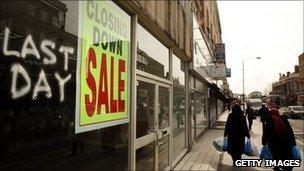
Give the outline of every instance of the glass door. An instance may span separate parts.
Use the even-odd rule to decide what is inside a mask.
[[[158,134],[157,133],[158,137],[157,136],[158,142],[158,170],[164,170],[169,164],[169,136],[170,132],[169,121],[169,117],[170,109],[169,105],[170,101],[170,87],[163,85],[162,86],[158,84]]]
[[[169,106],[170,102],[170,86],[156,81],[144,78],[139,76],[137,83],[137,105],[136,128],[136,139],[135,143],[136,155],[136,170],[164,170],[169,164],[169,137],[170,131],[169,122],[170,110]]]

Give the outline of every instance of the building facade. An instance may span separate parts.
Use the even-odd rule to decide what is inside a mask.
[[[248,99],[260,99],[262,97],[262,93],[258,91],[254,91],[252,92],[248,95]]]
[[[0,158],[0,170],[34,170],[38,167],[42,170],[94,170],[98,168],[106,170],[159,170],[172,169],[191,147],[198,136],[215,122],[227,99],[224,93],[206,73],[205,67],[214,61],[214,45],[221,42],[220,25],[216,2],[188,1],[57,1],[20,1],[0,2],[0,45],[0,121],[1,125]],[[209,24],[198,24],[202,20],[206,20]],[[199,16],[197,12],[203,12],[204,16]],[[200,8],[201,2],[204,7]]]
[[[287,106],[294,105],[298,105],[298,93],[300,90],[300,80],[299,65],[295,66],[295,71],[292,73],[288,72],[285,74],[280,75],[279,80],[272,85],[272,91],[270,94],[271,96],[276,97],[275,103],[280,106]]]
[[[297,94],[298,96],[298,101],[299,105],[303,105],[304,107],[304,54],[303,52],[300,56],[299,54],[298,60],[299,58],[299,72],[300,76],[299,85],[299,90]]]
[[[193,12],[193,59],[190,65],[190,94],[191,108],[190,115],[192,119],[190,120],[193,126],[191,130],[190,139],[192,144],[207,128],[212,127],[218,116],[225,108],[225,103],[228,99],[225,92],[228,92],[229,86],[225,78],[216,80],[208,72],[208,68],[218,63],[214,52],[216,44],[222,43],[221,34],[221,29],[218,10],[216,1],[190,1]]]

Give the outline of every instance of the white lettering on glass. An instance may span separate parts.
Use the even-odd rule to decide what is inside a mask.
[[[64,87],[65,83],[71,79],[71,74],[69,74],[66,78],[62,79],[57,72],[56,74],[55,72],[55,76],[58,81],[59,85],[60,93],[60,100],[61,102],[64,101]]]
[[[12,80],[11,91],[12,97],[13,99],[17,99],[23,96],[29,92],[30,91],[31,83],[30,77],[28,75],[25,69],[19,64],[14,64],[11,68],[12,76]],[[22,76],[24,79],[26,83],[26,85],[19,89],[17,89],[17,79],[18,74]]]

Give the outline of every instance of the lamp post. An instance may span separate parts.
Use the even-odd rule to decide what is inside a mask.
[[[242,65],[243,79],[243,110],[245,113],[245,68],[244,65],[245,67],[244,63],[245,65],[245,60],[253,59],[260,60],[261,58],[262,57],[257,57],[255,58],[247,58],[243,59]]]

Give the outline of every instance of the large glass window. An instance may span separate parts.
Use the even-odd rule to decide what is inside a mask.
[[[1,28],[0,33],[0,92],[1,96],[0,101],[0,170],[109,170],[127,170],[128,137],[128,130],[129,124],[126,124],[75,134],[76,69],[78,46],[77,40],[78,16],[78,1],[0,1],[1,10],[0,15]],[[119,14],[128,18],[127,24],[130,24],[130,17],[115,4],[109,1],[110,5],[117,9]],[[66,58],[65,54],[70,54]]]
[[[185,106],[186,101],[185,96],[185,77],[184,66],[181,60],[174,55],[173,56],[172,63],[173,71],[172,69],[173,77],[173,156],[177,158],[178,154],[186,148],[186,140],[185,131],[186,125],[185,120],[186,104]]]
[[[192,134],[194,138],[197,138],[201,133],[207,126],[207,110],[207,97],[206,93],[207,91],[206,86],[204,83],[197,79],[195,79],[195,87],[192,88],[191,93],[191,103],[192,123]]]
[[[193,40],[194,38],[193,47],[193,62],[192,62],[194,70],[195,70],[199,73],[206,79],[209,81],[211,81],[211,79],[206,70],[206,68],[212,61],[212,57],[207,44],[204,38],[200,29],[200,27],[196,19],[195,15],[193,15]]]
[[[138,23],[137,28],[137,47],[138,45],[137,54],[137,69],[157,76],[163,78],[169,79],[169,50],[160,42],[155,38],[146,30],[140,25]]]
[[[196,88],[194,98],[194,113],[196,116],[196,137],[205,129],[207,125],[206,116],[206,108],[207,102],[206,87],[204,83],[198,80],[196,80]]]

